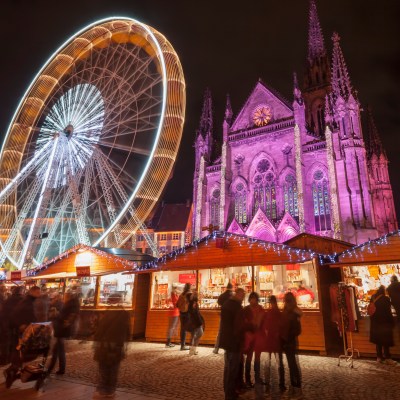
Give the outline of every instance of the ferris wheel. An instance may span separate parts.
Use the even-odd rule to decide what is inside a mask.
[[[115,17],[98,21],[86,27],[65,42],[48,60],[34,79],[20,102],[9,127],[0,154],[0,265],[7,259],[19,268],[44,262],[79,243],[96,246],[121,247],[139,229],[146,232],[143,222],[154,207],[172,171],[181,139],[185,112],[185,83],[180,61],[172,46],[163,35],[147,25],[126,17]]]

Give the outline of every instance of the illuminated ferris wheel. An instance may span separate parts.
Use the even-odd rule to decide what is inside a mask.
[[[18,268],[42,262],[79,243],[112,247],[122,246],[138,228],[144,230],[143,222],[156,203],[171,173],[181,139],[185,109],[185,84],[182,69],[177,55],[165,37],[152,28],[132,19],[116,17],[99,21],[86,27],[68,40],[49,59],[34,79],[21,101],[10,124],[0,155],[0,267],[7,258]]]

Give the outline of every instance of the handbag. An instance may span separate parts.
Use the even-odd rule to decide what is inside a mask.
[[[21,372],[20,378],[23,383],[36,380],[42,376],[43,372],[43,368],[41,365],[37,364],[29,364],[24,366]]]
[[[375,302],[383,295],[379,295],[378,297],[370,302],[367,308],[367,313],[369,316],[373,316],[374,315],[376,311],[376,307]]]

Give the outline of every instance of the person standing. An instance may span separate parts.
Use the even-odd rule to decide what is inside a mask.
[[[189,315],[188,310],[189,304],[189,300],[192,293],[191,290],[191,284],[187,282],[184,286],[183,292],[179,296],[177,302],[177,306],[179,310],[180,322],[180,341],[181,345],[180,350],[189,350],[189,348],[186,344],[186,332],[185,328],[188,324]]]
[[[93,399],[110,398],[114,398],[116,389],[120,362],[126,357],[126,343],[129,339],[130,331],[130,315],[124,308],[116,310],[106,311],[100,320],[94,336],[94,360],[98,363],[99,373],[99,379]],[[109,305],[122,305],[122,296],[118,293],[113,293],[108,298]]]
[[[54,336],[56,339],[53,349],[51,361],[48,368],[48,373],[51,373],[55,366],[57,361],[59,362],[59,368],[56,372],[57,375],[64,375],[66,367],[65,340],[71,336],[73,332],[73,328],[79,314],[80,308],[80,304],[76,294],[70,292],[66,292],[64,304],[59,315],[54,322]]]
[[[232,297],[233,293],[233,285],[229,282],[226,287],[226,290],[219,296],[217,301],[219,306],[222,307],[226,300],[230,299]],[[215,346],[213,350],[213,354],[218,354],[219,350],[220,330],[220,325],[219,328],[216,340]],[[221,321],[220,324],[221,326]]]
[[[267,352],[267,358],[264,371],[265,383],[267,392],[269,391],[271,384],[271,367],[272,357],[273,355],[278,366],[279,382],[279,388],[282,393],[286,390],[283,360],[280,336],[281,312],[278,307],[276,297],[272,295],[269,299],[270,309],[267,310],[261,325],[260,333],[256,339],[254,368],[256,373],[256,378],[261,373],[257,372],[261,369],[260,362],[260,352]]]
[[[284,297],[284,306],[282,314],[280,331],[280,335],[282,342],[282,348],[286,354],[289,370],[291,387],[290,388],[289,394],[292,399],[301,399],[303,395],[302,392],[302,387],[301,372],[297,354],[298,350],[298,337],[301,333],[301,326],[300,319],[302,315],[302,311],[298,308],[295,296],[291,292],[287,292]]]
[[[243,352],[246,356],[245,367],[245,384],[247,388],[251,388],[255,385],[251,381],[251,367],[253,356],[255,349],[256,338],[259,332],[265,313],[264,309],[259,303],[259,296],[257,292],[251,292],[249,296],[249,305],[246,306],[243,311],[244,317],[244,327],[245,331]],[[255,380],[260,383],[260,359],[254,364],[255,374]],[[258,365],[258,370],[256,369]]]
[[[396,312],[397,319],[397,323],[400,324],[400,283],[397,276],[393,275],[390,280],[391,282],[387,289],[387,292],[390,298],[391,302],[391,303]]]
[[[385,293],[385,288],[382,284],[376,293],[371,297],[371,303],[373,302],[375,306],[375,312],[370,317],[370,341],[376,345],[377,357],[377,362],[389,365],[396,365],[397,363],[391,359],[390,351],[390,347],[394,345],[393,333],[394,323],[394,319],[391,310],[391,303],[389,298]]]
[[[198,355],[197,347],[200,339],[204,332],[205,324],[204,319],[200,312],[197,293],[193,293],[191,297],[190,296],[188,311],[189,316],[188,321],[188,325],[186,328],[191,334],[192,337],[190,350],[189,351],[189,355]]]
[[[235,294],[223,304],[221,311],[220,349],[221,348],[225,350],[224,362],[224,371],[223,382],[224,386],[225,400],[237,400],[236,385],[238,377],[241,358],[242,322],[242,303],[246,294],[242,288],[238,288]]]
[[[169,313],[169,322],[168,326],[167,333],[166,347],[174,347],[175,345],[176,344],[171,343],[171,339],[174,334],[175,331],[178,323],[179,317],[179,310],[177,307],[177,303],[179,296],[178,296],[176,288],[174,287],[171,292]]]

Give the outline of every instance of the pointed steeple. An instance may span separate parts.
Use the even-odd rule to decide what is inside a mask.
[[[342,51],[340,44],[340,39],[339,35],[335,32],[332,37],[333,43],[333,51],[332,66],[331,79],[332,89],[334,94],[336,98],[342,97],[346,102],[352,94],[352,88],[347,68]]]
[[[298,104],[302,105],[303,103],[303,99],[301,91],[299,87],[298,81],[297,74],[295,71],[293,74],[293,91],[294,99]]]
[[[314,0],[310,0],[309,21],[308,44],[308,60],[311,66],[317,58],[324,57],[326,56],[326,51],[324,43],[324,40],[317,12],[316,4]]]
[[[210,88],[206,88],[204,95],[203,107],[199,127],[197,134],[201,135],[205,140],[207,136],[212,135],[213,127],[213,119],[212,100]]]
[[[224,120],[225,121],[230,125],[232,121],[233,113],[230,98],[229,94],[227,94],[226,105],[225,111]]]
[[[370,160],[374,154],[379,158],[382,154],[386,159],[386,154],[380,138],[380,136],[374,120],[371,107],[369,106],[367,110],[367,116],[368,120],[367,124],[368,136],[368,141],[367,139],[366,144],[367,156]]]

